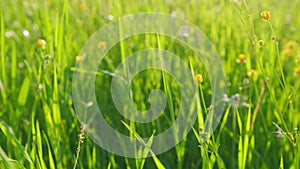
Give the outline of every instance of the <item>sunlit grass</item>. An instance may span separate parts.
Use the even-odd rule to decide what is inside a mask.
[[[245,1],[241,0],[201,1],[144,1],[140,3],[131,0],[127,1],[57,1],[23,1],[13,0],[11,1],[1,1],[0,30],[0,131],[0,168],[164,168],[300,168],[300,139],[299,135],[300,121],[300,32],[300,1]],[[78,134],[83,135],[73,107],[72,98],[72,76],[76,62],[82,61],[84,57],[79,55],[86,40],[101,27],[119,17],[137,12],[163,12],[185,18],[203,31],[211,41],[222,60],[227,82],[227,97],[223,97],[225,107],[222,120],[211,138],[202,144],[200,136],[205,119],[210,108],[211,90],[210,81],[204,66],[191,49],[168,37],[150,34],[131,37],[113,47],[99,66],[96,80],[97,101],[107,120],[116,130],[142,141],[141,137],[152,137],[166,130],[174,121],[179,110],[180,92],[176,83],[169,74],[156,70],[142,71],[131,83],[135,108],[146,111],[149,107],[148,94],[154,89],[165,90],[168,102],[163,115],[154,122],[143,124],[133,122],[118,114],[111,118],[110,113],[119,113],[111,103],[111,92],[103,89],[109,89],[114,71],[120,62],[136,51],[148,48],[157,48],[169,51],[179,56],[191,69],[198,86],[197,106],[199,111],[197,119],[191,131],[177,146],[165,153],[149,158],[139,159],[125,158],[111,154],[95,144],[88,136],[78,138]],[[100,48],[107,48],[107,43],[101,41],[96,45]],[[150,148],[151,139],[144,143]],[[152,149],[145,149],[143,153],[149,153]],[[123,34],[120,30],[117,34]]]

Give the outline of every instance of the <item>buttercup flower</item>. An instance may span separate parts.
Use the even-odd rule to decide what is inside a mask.
[[[238,58],[236,59],[237,63],[246,63],[246,55],[244,54],[239,54]]]
[[[296,63],[300,64],[300,55],[296,57]]]
[[[84,11],[86,8],[86,7],[85,3],[81,3],[79,7],[80,7],[80,9]]]
[[[42,49],[45,49],[46,47],[46,41],[43,39],[38,39],[36,43],[36,46]]]
[[[80,55],[79,55],[77,56],[76,57],[76,61],[79,62],[83,61],[85,57]]]
[[[203,81],[203,76],[201,74],[197,74],[196,76],[195,74],[195,79],[197,83],[202,83]]]
[[[292,52],[290,48],[285,48],[284,50],[283,48],[282,54],[286,56],[291,56],[291,52]]]
[[[271,16],[270,11],[262,11],[261,13],[261,17],[266,21],[268,21]]]
[[[300,68],[295,68],[294,70],[294,74],[295,76],[299,76],[300,74]]]
[[[255,75],[256,74],[256,70],[252,69],[251,70],[247,72],[247,76],[250,77]]]

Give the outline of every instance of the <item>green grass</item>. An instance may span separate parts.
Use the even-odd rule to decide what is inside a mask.
[[[274,0],[270,1],[240,1],[240,4],[227,0],[200,1],[196,0],[159,1],[145,0],[141,3],[132,0],[126,1],[106,1],[54,0],[36,1],[2,0],[1,4],[0,23],[0,145],[0,168],[176,168],[285,168],[296,169],[300,168],[300,75],[294,77],[294,69],[300,66],[295,60],[300,54],[300,2],[295,0],[291,1]],[[201,61],[191,49],[166,36],[153,34],[134,36],[122,41],[112,48],[99,66],[96,82],[97,101],[106,119],[116,130],[139,140],[148,147],[141,153],[151,153],[152,138],[145,142],[140,138],[154,136],[166,130],[174,121],[178,114],[180,106],[180,91],[176,82],[169,74],[156,70],[146,70],[138,74],[132,81],[133,100],[135,108],[145,111],[150,105],[148,96],[154,88],[164,90],[168,101],[163,115],[153,122],[144,124],[133,122],[121,116],[111,102],[110,85],[112,74],[120,62],[136,51],[149,48],[159,48],[176,54],[189,66],[194,74],[203,73],[203,83],[199,84],[199,95],[195,106],[199,111],[195,124],[187,136],[177,146],[162,154],[142,159],[125,158],[107,152],[97,145],[86,135],[81,143],[77,136],[81,133],[80,125],[73,107],[72,96],[72,76],[78,56],[87,39],[100,28],[111,21],[107,19],[110,14],[116,18],[137,12],[155,12],[172,13],[185,18],[203,31],[211,41],[222,61],[228,86],[226,91],[229,97],[237,94],[251,107],[246,107],[241,104],[237,107],[226,103],[222,120],[211,138],[202,143],[200,136],[203,125],[211,104],[211,86],[207,72]],[[260,13],[265,10],[271,11],[271,18],[267,21],[262,20]],[[46,49],[39,48],[36,44],[39,38],[46,40]],[[238,55],[242,53],[246,55],[246,64],[236,62]],[[247,74],[253,68],[256,74],[247,78]],[[246,77],[249,83],[244,83]],[[25,30],[29,32],[27,37]],[[117,34],[123,34],[120,30]]]

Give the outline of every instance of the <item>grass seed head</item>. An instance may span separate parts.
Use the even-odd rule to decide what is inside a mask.
[[[263,40],[259,40],[258,43],[258,47],[261,48],[264,46],[264,41]]]

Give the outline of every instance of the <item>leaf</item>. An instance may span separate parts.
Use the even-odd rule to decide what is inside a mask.
[[[11,127],[8,126],[5,122],[1,121],[0,122],[0,127],[3,133],[5,134],[9,141],[10,142],[16,147],[18,151],[22,153],[25,158],[26,158],[29,163],[33,165],[32,161],[29,155],[25,150],[25,149],[22,144],[18,141],[14,134],[14,132]]]
[[[23,81],[21,87],[18,98],[18,104],[22,106],[24,106],[27,100],[28,93],[30,85],[30,78],[27,76],[26,76]]]

